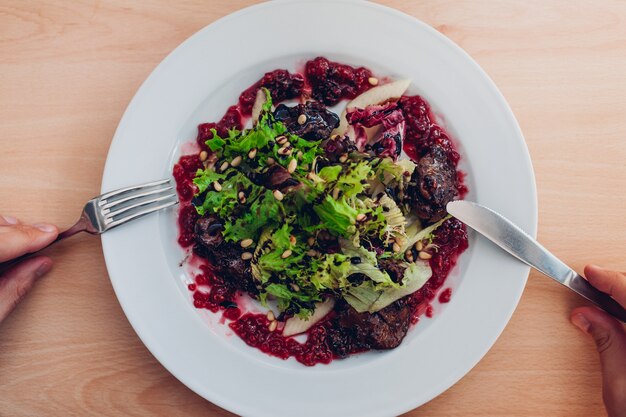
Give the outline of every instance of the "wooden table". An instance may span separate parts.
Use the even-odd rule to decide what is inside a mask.
[[[387,0],[382,2],[422,19],[463,47],[492,77],[509,102],[525,134],[537,176],[540,212],[539,239],[578,271],[587,261],[626,271],[626,145],[626,3],[615,1],[458,1],[414,2]],[[0,9],[0,213],[13,214],[26,221],[51,221],[63,227],[72,224],[85,200],[99,193],[102,170],[109,144],[124,109],[143,80],[168,53],[191,34],[220,17],[255,2],[247,0],[125,2],[121,1],[3,1]],[[55,268],[0,328],[0,414],[9,416],[90,415],[174,416],[231,415],[194,394],[166,371],[147,351],[128,323],[111,289],[97,237],[79,236],[49,251],[56,260]],[[603,414],[597,358],[591,343],[568,323],[568,312],[582,301],[555,283],[533,272],[516,314],[496,344],[474,370],[444,394],[408,416],[595,416]]]

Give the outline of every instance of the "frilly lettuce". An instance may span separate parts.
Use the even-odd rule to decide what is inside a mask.
[[[396,287],[382,288],[373,284],[372,282],[367,281],[358,286],[350,288],[348,292],[344,295],[344,299],[358,312],[368,312],[372,313],[381,310],[397,300],[418,290],[425,284],[432,275],[432,271],[428,264],[421,262],[408,264],[403,276],[402,285]]]

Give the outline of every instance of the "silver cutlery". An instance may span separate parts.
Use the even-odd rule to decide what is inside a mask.
[[[50,245],[81,232],[97,235],[133,220],[166,208],[173,206],[178,203],[175,187],[170,178],[123,188],[100,195],[88,201],[84,207],[79,219],[72,227],[60,233],[56,239]],[[36,252],[33,252],[13,260],[0,263],[0,272],[4,270]]]
[[[546,249],[538,242],[509,220],[492,210],[476,203],[458,200],[448,203],[447,212],[490,240],[510,254],[570,289],[621,321],[626,323],[626,310],[607,294],[600,291],[591,286],[588,281],[578,274]]]

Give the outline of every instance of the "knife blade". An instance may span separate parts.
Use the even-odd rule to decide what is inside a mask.
[[[626,310],[609,295],[598,290],[589,284],[587,280],[578,274],[545,248],[537,241],[512,222],[496,212],[488,208],[473,202],[458,200],[447,204],[447,212],[461,221],[518,259],[560,283],[620,320],[626,323]]]

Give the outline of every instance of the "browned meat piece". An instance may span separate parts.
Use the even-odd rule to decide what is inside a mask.
[[[223,227],[222,221],[218,218],[213,216],[199,218],[195,226],[196,245],[194,249],[200,256],[208,259],[212,266],[215,273],[234,288],[254,294],[258,293],[250,268],[250,261],[241,260],[242,248],[238,244],[230,242],[225,242],[222,235]]]
[[[269,168],[266,172],[258,174],[249,174],[252,181],[269,189],[278,189],[282,190],[293,189],[301,185],[299,181],[292,177],[288,170],[277,164],[275,164]]]
[[[342,357],[354,352],[369,349],[392,349],[398,346],[406,335],[410,324],[411,310],[404,298],[375,313],[359,313],[345,302],[339,302],[336,307],[337,315],[332,319],[326,342],[330,348],[337,356]]]
[[[224,228],[222,223],[216,216],[210,216],[208,217],[200,217],[196,222],[194,230],[198,244],[202,244],[206,248],[213,251],[223,243],[222,232]]]
[[[455,199],[458,195],[457,186],[457,176],[454,163],[449,159],[445,150],[440,145],[434,145],[419,160],[410,182],[407,193],[412,205],[420,219],[424,220],[430,223],[438,221],[446,215],[446,204]]]
[[[402,281],[404,274],[406,268],[400,263],[402,262],[389,258],[378,259],[378,264],[380,268],[388,273],[390,277],[393,281],[398,283]]]
[[[318,102],[310,101],[305,104],[300,104],[291,108],[281,104],[275,110],[274,115],[276,120],[284,123],[289,132],[308,140],[315,141],[329,137],[330,133],[339,125],[339,117],[334,113],[328,111],[324,105]],[[306,118],[300,118],[303,114]]]

